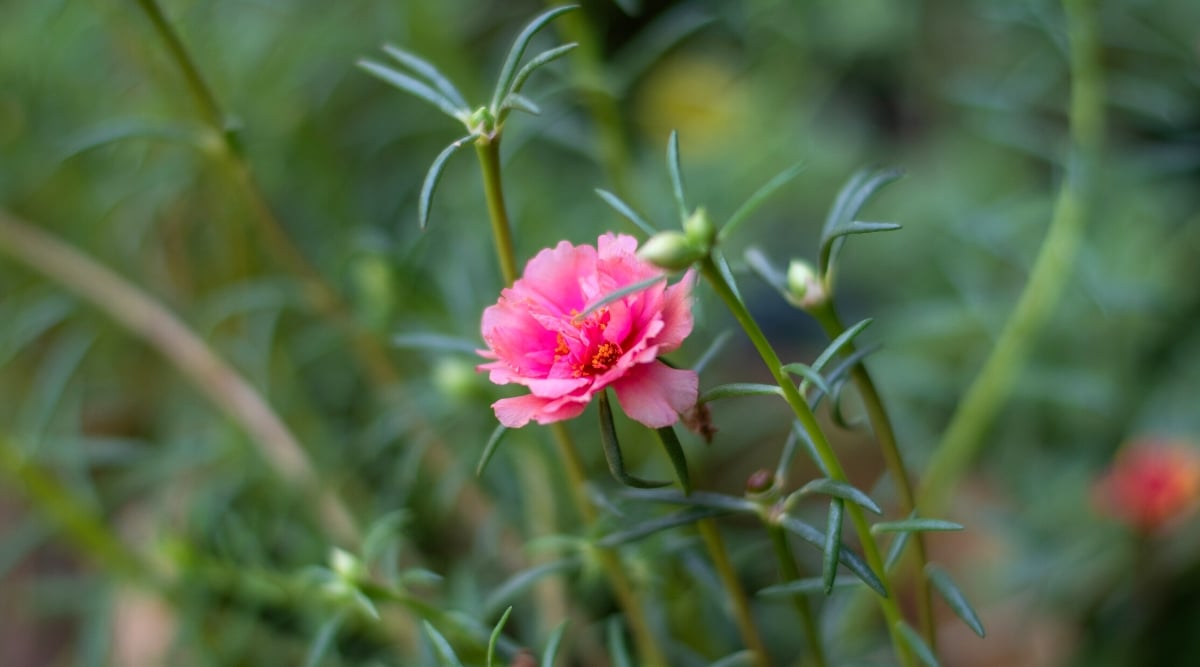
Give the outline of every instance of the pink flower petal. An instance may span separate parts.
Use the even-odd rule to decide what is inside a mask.
[[[659,428],[673,424],[679,419],[680,414],[694,406],[698,396],[698,376],[694,371],[673,369],[660,362],[637,365],[612,384],[621,407],[629,417],[651,428]]]
[[[573,418],[581,414],[586,406],[586,403],[563,403],[553,409],[550,408],[551,400],[531,395],[527,395],[497,400],[492,406],[499,422],[509,428],[519,428],[525,426],[531,419],[540,424],[546,424]]]

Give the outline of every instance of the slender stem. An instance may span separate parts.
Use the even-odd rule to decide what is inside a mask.
[[[728,555],[726,547],[715,522],[711,519],[705,519],[697,522],[697,527],[724,587],[732,607],[731,611],[743,640],[752,652],[754,663],[760,667],[766,667],[770,664],[768,652],[754,621],[747,596]]]
[[[501,271],[505,284],[510,285],[517,279],[517,265],[509,221],[503,195],[499,154],[499,136],[485,136],[476,141],[476,149],[482,172],[485,197]],[[601,566],[625,615],[639,652],[647,667],[665,667],[668,663],[654,631],[614,550],[598,548],[596,552]],[[563,464],[569,478],[572,495],[577,509],[586,524],[593,525],[598,518],[598,514],[587,494],[587,480],[586,469],[566,425],[557,421],[551,427]]]
[[[864,363],[858,363],[851,369],[851,375],[865,406],[872,428],[879,443],[887,469],[896,486],[901,512],[905,517],[911,515],[915,508],[915,497],[911,481],[899,449],[893,426],[876,386]],[[931,591],[923,570],[927,560],[924,535],[918,532],[912,535],[911,541],[918,568],[917,605],[922,633],[928,645],[936,652],[936,626],[934,621]],[[846,330],[831,299],[808,309],[832,341]],[[851,356],[856,349],[852,341],[844,345],[844,353]]]
[[[808,640],[814,663],[818,667],[823,667],[827,664],[818,627],[806,596],[802,593],[796,593],[790,597],[799,616],[806,636]],[[801,577],[783,529],[776,525],[768,525],[767,529],[772,542],[779,567],[781,579],[784,583],[799,580]]]
[[[596,552],[601,566],[625,615],[642,659],[647,667],[664,667],[668,665],[655,633],[636,596],[632,584],[626,575],[615,550],[597,547]],[[598,518],[598,513],[587,493],[588,483],[586,469],[566,425],[562,422],[555,422],[551,428],[568,476],[571,490],[577,509],[586,524],[593,525]]]
[[[1104,134],[1103,108],[1104,104],[1103,77],[1094,0],[1064,0],[1070,44],[1071,95],[1070,110],[1071,154],[1050,225],[1021,296],[988,357],[954,413],[926,473],[918,504],[923,512],[934,515],[945,509],[953,488],[983,444],[986,433],[1005,402],[1039,332],[1052,315],[1070,274],[1091,210]]]
[[[506,209],[502,185],[499,152],[500,139],[499,135],[492,137],[486,135],[477,140],[475,145],[482,172],[485,196],[497,254],[503,279],[507,285],[512,285],[518,277],[517,266],[511,233],[511,228]]]
[[[700,264],[702,272],[745,331],[784,394],[785,398],[813,443],[819,458],[832,479],[844,482],[848,481],[841,464],[820,427],[815,416],[796,386],[782,369],[783,364],[759,326],[710,257],[705,257]],[[897,625],[903,618],[895,598],[894,591],[887,579],[887,573],[877,545],[870,531],[870,526],[861,508],[853,503],[846,503],[846,509],[860,539],[867,563],[880,579],[887,595],[877,597],[891,636],[893,647],[901,665],[912,665],[913,656],[899,635]]]

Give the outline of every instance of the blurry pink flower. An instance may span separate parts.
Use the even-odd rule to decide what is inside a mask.
[[[1119,453],[1108,473],[1097,483],[1095,499],[1100,510],[1146,533],[1151,533],[1194,508],[1200,496],[1200,453],[1188,442],[1149,438],[1144,438],[1132,442]]]
[[[531,394],[499,400],[492,405],[501,424],[512,428],[524,426],[531,420],[544,424],[579,416],[594,395],[611,385],[626,415],[654,429],[672,424],[697,401],[698,377],[694,371],[673,369],[656,358],[677,348],[693,328],[690,296],[692,275],[669,287],[664,280],[612,302],[582,318],[578,316],[592,304],[621,288],[664,273],[636,256],[637,241],[632,236],[607,234],[599,237],[597,247],[560,242],[555,248],[543,250],[526,265],[524,275],[482,314],[482,335],[489,348],[478,352],[492,362],[479,365],[495,384],[517,383],[529,387]]]

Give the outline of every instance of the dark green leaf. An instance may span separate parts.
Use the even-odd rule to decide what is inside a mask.
[[[803,444],[809,457],[827,478],[830,473],[824,461],[821,457],[810,437],[798,420],[793,420],[792,432],[796,435],[799,442]]]
[[[822,575],[823,589],[826,595],[830,595],[833,591],[836,576],[841,544],[842,517],[844,508],[844,501],[838,497],[830,501],[822,564]]]
[[[649,520],[620,531],[608,534],[596,543],[600,546],[606,548],[613,548],[642,539],[659,532],[672,528],[693,523],[705,519],[720,516],[727,513],[726,511],[706,508],[691,508],[665,516]]]
[[[576,9],[577,5],[555,7],[537,17],[525,27],[515,40],[503,64],[491,102],[490,109],[496,114],[502,100],[511,92],[516,75],[517,67],[525,52],[532,37],[553,19],[565,13]]]
[[[495,652],[496,646],[502,634],[503,628],[507,621],[512,611],[513,607],[509,606],[503,614],[495,626],[490,635],[487,648],[486,667],[497,667],[495,661]]]
[[[718,235],[718,242],[724,241],[755,211],[773,194],[780,188],[798,175],[803,169],[803,164],[797,163],[782,171],[761,187],[745,202],[739,207],[722,227]]]
[[[846,329],[827,346],[813,363],[811,366],[814,370],[819,371],[823,369],[827,363],[835,357],[863,331],[873,322],[873,319],[867,318]]]
[[[627,490],[621,494],[628,498],[659,503],[711,508],[731,512],[758,513],[758,505],[751,501],[739,497],[709,492],[694,492],[688,495],[684,495],[675,490]]]
[[[925,571],[930,581],[954,612],[981,638],[985,636],[985,631],[980,619],[962,592],[954,582],[948,573],[936,564],[930,563],[925,566]]]
[[[580,567],[580,561],[578,557],[573,556],[534,566],[516,573],[493,590],[482,605],[482,616],[487,617],[492,616],[502,607],[508,604],[543,578],[555,574],[573,571]],[[579,545],[572,544],[570,548],[575,549]]]
[[[874,534],[889,532],[913,532],[956,531],[963,530],[963,525],[945,520],[920,518],[912,518],[895,521],[877,523],[870,528]]]
[[[614,194],[602,189],[595,189],[597,195],[620,215],[633,224],[649,236],[654,235],[659,231],[651,225],[639,215],[627,204]]]
[[[486,444],[478,462],[475,472],[477,477],[481,476],[492,457],[497,450],[501,441],[508,430],[503,424],[498,424],[493,431]]]
[[[419,198],[419,223],[422,230],[426,228],[428,223],[430,203],[435,189],[440,181],[447,161],[451,155],[476,138],[479,134],[470,134],[452,143],[437,156],[431,166],[423,182]]]
[[[444,95],[418,80],[408,75],[375,62],[363,59],[357,62],[359,67],[388,83],[435,106],[451,117],[461,121],[466,117],[469,112],[467,108],[460,108]]]
[[[457,88],[430,62],[416,55],[390,44],[385,44],[382,49],[390,56],[414,72],[424,77],[440,92],[454,104],[464,110],[469,109],[469,106]]]
[[[692,491],[686,457],[680,442],[672,426],[666,426],[655,430],[673,466],[677,480],[686,495]]]
[[[513,110],[521,111],[533,115],[539,115],[541,111],[540,107],[535,103],[524,96],[512,92],[501,105],[500,111]]]
[[[444,667],[464,667],[462,663],[444,636],[439,632],[427,621],[423,621],[423,626],[427,635],[433,643],[435,650],[439,657],[439,660]]]
[[[543,667],[553,667],[567,626],[568,621],[564,620],[555,627],[551,634],[546,646],[540,665]]]
[[[710,667],[743,667],[758,664],[754,652],[749,650],[742,650],[723,658],[716,662],[711,664]]]
[[[889,550],[885,560],[885,570],[890,571],[898,564],[905,548],[913,533],[909,532],[902,532],[897,534],[889,546]]]
[[[886,589],[879,578],[871,569],[867,563],[843,543],[839,549],[839,561],[849,569],[878,594],[883,597],[887,597]],[[810,525],[794,517],[784,516],[779,519],[779,525],[790,532],[819,549],[824,550],[826,536]]]
[[[612,616],[606,625],[607,645],[613,667],[633,667],[633,660],[626,645],[624,635],[619,616]]]
[[[831,383],[834,390],[833,400],[838,400],[837,389],[843,385],[851,369],[868,356],[879,350],[883,346],[879,343],[873,343],[856,350],[853,354],[849,355],[844,359],[826,375],[827,382]],[[820,403],[822,398],[827,395],[818,389],[810,398],[811,405],[814,410]]]
[[[882,515],[882,509],[871,499],[869,495],[848,483],[827,478],[813,480],[803,486],[795,495],[806,496],[813,494],[821,494],[850,501],[876,514]]]
[[[681,223],[685,222],[689,216],[686,204],[681,169],[678,139],[678,133],[673,130],[670,135],[668,142],[667,157],[667,163],[674,197]]]
[[[901,638],[912,652],[928,667],[939,667],[939,663],[931,648],[922,638],[919,633],[903,620],[897,620],[895,626]]]
[[[629,474],[624,467],[624,463],[617,436],[611,408],[606,389],[600,393],[598,404],[602,446],[610,472],[617,481],[624,485],[635,488],[656,488],[670,485],[670,481],[662,481],[646,480]]]
[[[730,383],[711,388],[703,393],[698,399],[698,403],[706,403],[732,397],[772,395],[783,397],[783,391],[779,386],[753,383]]]
[[[755,595],[766,598],[789,597],[796,594],[802,594],[806,595],[820,593],[825,594],[825,584],[822,577],[812,577],[770,586],[762,589]],[[837,590],[862,586],[863,582],[858,579],[843,578],[836,581],[833,588]]]
[[[874,193],[887,184],[899,178],[903,174],[898,170],[887,169],[875,171],[865,170],[856,173],[838,195],[823,228],[820,246],[820,256],[819,269],[822,275],[828,274],[844,237],[849,234],[864,233],[899,228],[891,223],[860,223],[855,220],[858,214],[867,201]]]

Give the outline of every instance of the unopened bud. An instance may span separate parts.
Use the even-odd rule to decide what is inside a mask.
[[[667,231],[659,233],[652,237],[638,250],[637,255],[642,259],[661,268],[671,271],[678,271],[686,268],[703,257],[706,252],[692,244],[684,233],[676,231]]]
[[[357,581],[362,577],[363,573],[362,565],[358,558],[346,551],[336,547],[331,550],[330,557],[330,567],[343,581]]]
[[[716,227],[707,215],[705,208],[699,207],[684,223],[683,228],[687,238],[692,244],[699,248],[710,249],[716,241],[717,233]]]
[[[771,491],[775,483],[775,476],[772,471],[765,469],[758,469],[747,478],[745,485],[745,491],[747,495],[753,497],[762,496]]]
[[[799,307],[804,308],[824,301],[824,289],[816,273],[810,264],[802,260],[792,260],[789,265],[786,278],[786,283],[789,301]]]

